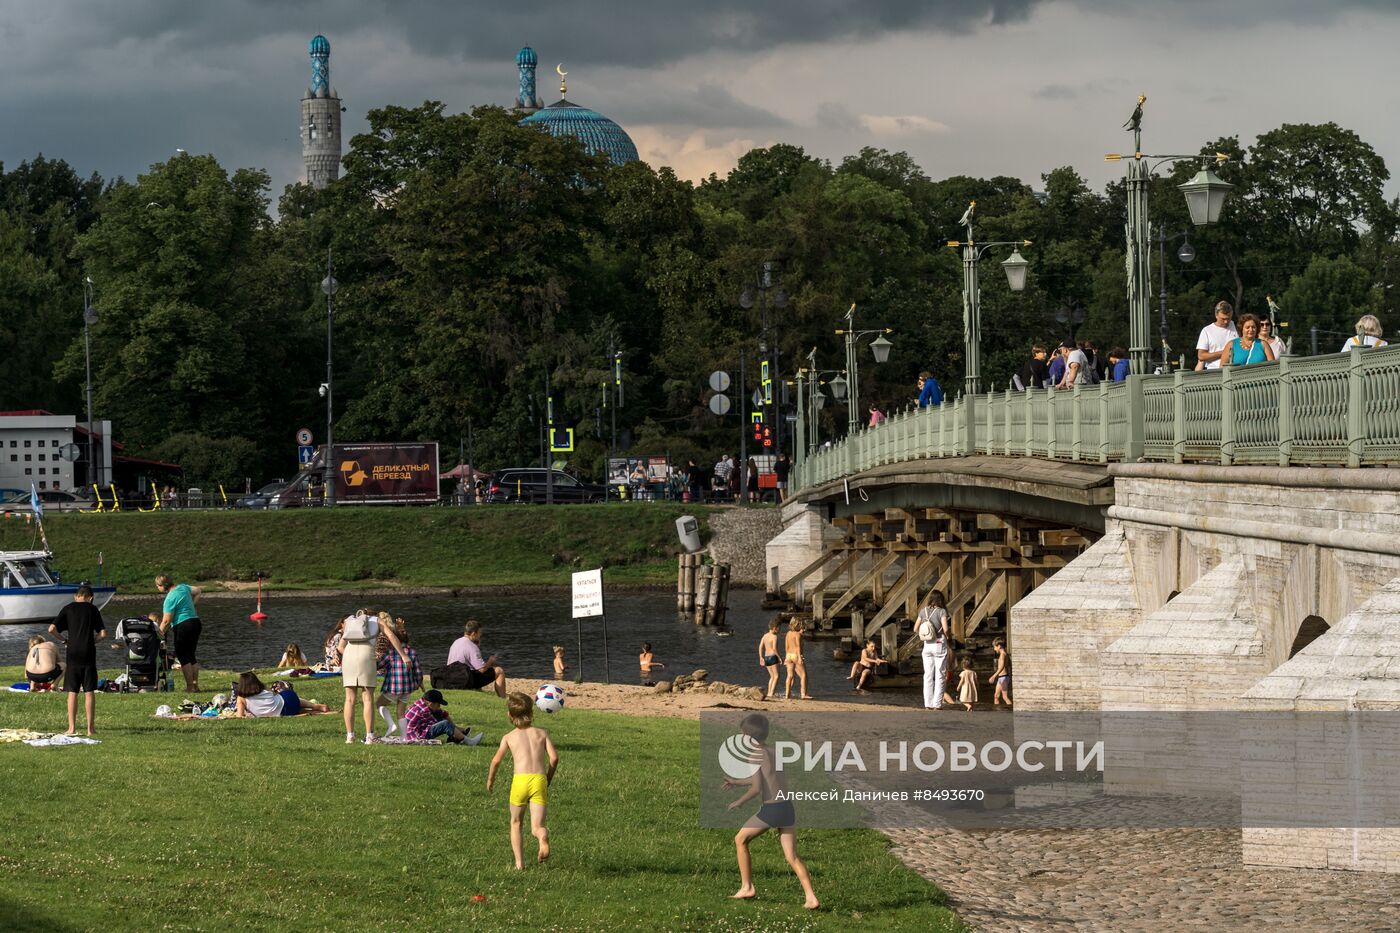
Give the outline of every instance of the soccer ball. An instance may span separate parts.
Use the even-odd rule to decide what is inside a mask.
[[[562,710],[565,702],[565,694],[562,688],[553,684],[544,684],[536,691],[535,700],[536,706],[543,711],[551,714]]]

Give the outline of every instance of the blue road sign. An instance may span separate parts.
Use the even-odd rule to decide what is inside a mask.
[[[314,457],[315,447],[307,445],[298,445],[298,460],[300,465],[305,466],[310,464]]]

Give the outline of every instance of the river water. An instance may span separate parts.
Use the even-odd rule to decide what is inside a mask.
[[[234,670],[272,667],[290,641],[299,644],[313,664],[321,658],[323,640],[337,620],[362,605],[403,617],[425,672],[445,663],[451,642],[461,635],[463,623],[472,618],[483,623],[483,654],[496,654],[509,679],[552,680],[552,645],[565,645],[569,681],[580,673],[589,681],[604,679],[603,624],[599,619],[582,620],[582,656],[567,588],[512,595],[424,596],[264,597],[263,609],[270,618],[259,626],[247,619],[254,610],[254,598],[205,598],[200,605],[202,627],[199,654],[202,666]],[[761,592],[738,589],[730,592],[729,637],[677,615],[674,594],[666,592],[606,593],[605,602],[610,677],[614,683],[640,682],[637,657],[643,642],[649,642],[666,669],[653,675],[656,680],[705,667],[711,679],[756,686],[766,686],[766,675],[757,664],[757,645],[773,613],[760,608]],[[806,650],[810,693],[856,700],[845,678],[850,665],[830,657],[836,641],[809,641]],[[9,664],[21,664],[29,635],[47,628],[44,624],[0,626],[0,656]],[[111,633],[118,619],[159,608],[158,598],[113,601],[104,612]],[[879,691],[883,703],[910,691]],[[115,650],[103,668],[121,666]]]

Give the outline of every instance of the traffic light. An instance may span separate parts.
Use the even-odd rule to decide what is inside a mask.
[[[753,430],[753,439],[756,444],[761,444],[763,440],[765,428],[763,421],[763,412],[754,410],[751,414],[751,419]]]
[[[763,425],[762,430],[762,446],[765,448],[771,448],[773,445],[773,440],[770,426]]]

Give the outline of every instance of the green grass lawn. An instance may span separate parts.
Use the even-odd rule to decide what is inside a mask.
[[[478,748],[345,745],[340,717],[174,723],[150,717],[157,705],[184,694],[98,695],[98,746],[59,748],[0,745],[0,784],[7,797],[0,868],[0,926],[8,930],[172,929],[191,930],[509,929],[652,930],[962,929],[939,890],[891,856],[886,838],[869,830],[810,830],[798,838],[824,907],[812,914],[801,909],[801,891],[770,834],[754,844],[757,901],[730,901],[738,882],[730,831],[698,828],[697,723],[571,710],[539,720],[553,734],[562,762],[550,794],[551,861],[520,873],[512,871],[507,821],[508,768],[490,796],[483,790],[489,759],[507,724],[501,702],[484,694],[447,693],[454,720],[487,730],[487,743]],[[64,731],[64,695],[0,693],[0,727]],[[341,705],[339,680],[297,685],[303,696]],[[228,683],[229,675],[201,672],[204,686]],[[22,678],[22,669],[0,669],[5,684]]]
[[[610,583],[674,584],[679,547],[674,522],[680,514],[696,516],[706,537],[709,507],[645,502],[553,507],[518,505],[471,507],[355,507],[267,512],[231,511],[92,514],[50,514],[44,525],[64,579],[96,579],[98,552],[105,556],[105,579],[128,592],[152,592],[154,575],[168,571],[179,580],[205,584],[231,580],[251,581],[256,570],[268,573],[268,585],[281,589],[372,587],[388,585],[449,587],[568,583],[572,571],[608,567]],[[31,525],[12,519],[0,523],[0,550],[34,547]]]

